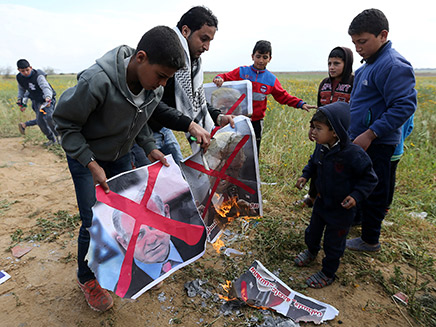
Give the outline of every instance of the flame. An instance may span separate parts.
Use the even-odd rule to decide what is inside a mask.
[[[216,197],[216,203],[220,203],[222,201],[222,202],[220,206],[216,205],[215,208],[216,212],[222,217],[226,217],[233,207],[238,207],[237,202],[237,197],[232,197],[228,199],[223,201],[222,200],[223,197],[215,193],[213,197]],[[239,216],[239,212],[240,211],[236,210],[236,216]]]
[[[213,247],[217,253],[220,253],[221,248],[224,247],[224,243],[221,239],[221,236],[223,235],[220,235],[217,240],[213,243],[212,244]]]
[[[226,284],[220,284],[220,285],[224,290],[225,291],[228,293],[231,287],[231,281],[227,280],[226,279]]]

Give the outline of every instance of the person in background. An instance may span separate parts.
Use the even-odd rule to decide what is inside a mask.
[[[58,143],[58,134],[55,128],[52,117],[56,102],[56,93],[53,88],[48,82],[46,78],[47,74],[43,71],[38,69],[33,69],[29,62],[25,59],[21,59],[17,61],[17,67],[19,72],[16,76],[18,87],[17,105],[20,107],[21,111],[25,110],[27,106],[27,100],[30,98],[32,102],[32,108],[36,115],[36,119],[18,123],[18,127],[21,134],[25,134],[25,129],[29,126],[33,126],[37,124],[48,140],[44,145],[49,146]]]

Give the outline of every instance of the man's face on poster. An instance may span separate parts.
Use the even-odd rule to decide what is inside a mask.
[[[134,254],[134,258],[144,263],[157,263],[165,261],[168,256],[170,248],[170,234],[168,234],[152,227],[145,225],[141,225],[135,247]],[[126,250],[130,241],[134,227],[135,221],[132,217],[123,213],[121,216],[121,225],[125,232],[125,237],[118,236],[117,238],[121,245],[122,245]],[[163,211],[158,209],[154,202],[150,200],[148,207],[151,210],[164,216],[169,217],[169,212],[168,205],[165,205]]]

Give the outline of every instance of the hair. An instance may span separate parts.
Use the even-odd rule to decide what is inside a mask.
[[[17,62],[17,68],[20,69],[24,69],[30,67],[30,66],[29,62],[25,59],[19,59]]]
[[[260,53],[261,54],[270,54],[271,57],[272,53],[272,49],[271,44],[269,41],[263,40],[259,40],[261,41],[257,41],[253,49],[252,55],[253,53],[253,56],[256,52],[256,51]]]
[[[335,47],[330,53],[328,57],[329,58],[334,58],[332,57],[340,58],[345,61],[345,54],[344,50],[339,47]]]
[[[329,130],[333,130],[333,128],[328,118],[322,111],[318,110],[317,110],[310,121],[311,126],[313,122],[317,122],[322,123],[328,126]]]
[[[185,62],[184,51],[179,39],[179,38],[174,30],[166,26],[156,26],[145,33],[142,37],[137,46],[135,54],[142,50],[146,53],[150,64],[158,64],[178,70],[185,66]]]
[[[191,34],[197,30],[201,29],[203,25],[207,25],[218,29],[218,21],[217,17],[213,14],[211,10],[203,6],[197,6],[193,7],[183,15],[177,24],[177,28],[181,31],[183,26],[186,25],[191,30]]]
[[[384,30],[389,31],[389,24],[387,19],[383,12],[377,9],[372,8],[363,11],[354,18],[349,27],[348,32],[349,35],[358,35],[366,32],[373,34],[377,36]]]

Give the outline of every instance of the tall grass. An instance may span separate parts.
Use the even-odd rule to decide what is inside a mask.
[[[425,324],[431,323],[430,316],[436,314],[435,309],[425,308],[420,301],[429,296],[427,282],[435,288],[436,272],[433,262],[436,258],[436,207],[435,203],[436,167],[436,77],[417,76],[418,106],[415,116],[415,127],[413,132],[405,142],[405,151],[397,171],[397,185],[393,204],[386,220],[390,224],[383,227],[382,234],[383,251],[375,258],[381,262],[396,265],[389,276],[385,276],[379,271],[369,268],[369,257],[358,254],[346,252],[343,265],[351,265],[356,272],[352,281],[347,273],[339,272],[342,284],[357,283],[359,278],[370,277],[376,282],[381,284],[389,296],[401,286],[413,294],[409,312],[421,323]],[[260,175],[263,182],[272,183],[272,185],[262,185],[262,196],[264,200],[264,213],[263,222],[250,232],[256,243],[249,240],[243,246],[253,251],[253,256],[247,259],[248,265],[251,259],[261,258],[263,263],[271,269],[281,269],[283,274],[292,276],[295,271],[292,265],[283,265],[283,258],[291,257],[304,246],[303,236],[306,225],[310,217],[310,211],[295,206],[294,202],[304,196],[305,192],[297,190],[294,186],[295,182],[313,150],[314,144],[308,140],[307,132],[311,113],[278,104],[273,98],[269,98],[260,155]],[[17,88],[15,79],[0,79],[0,137],[19,137],[17,123],[35,117],[30,107],[23,114],[15,104]],[[282,73],[277,75],[283,87],[292,94],[311,104],[316,104],[317,85],[325,75],[321,74],[301,74]],[[59,97],[64,90],[76,83],[75,76],[49,76],[48,80],[55,89]],[[25,140],[30,141],[42,142],[44,138],[38,127],[27,129]],[[400,270],[399,265],[412,267],[415,272],[414,276],[407,275]],[[186,156],[189,151],[181,133],[177,133],[183,152]],[[424,220],[410,214],[426,212],[427,216]],[[205,74],[205,81],[210,82],[215,74]],[[358,229],[351,231],[352,235],[360,233]],[[298,289],[299,284],[290,285]]]

